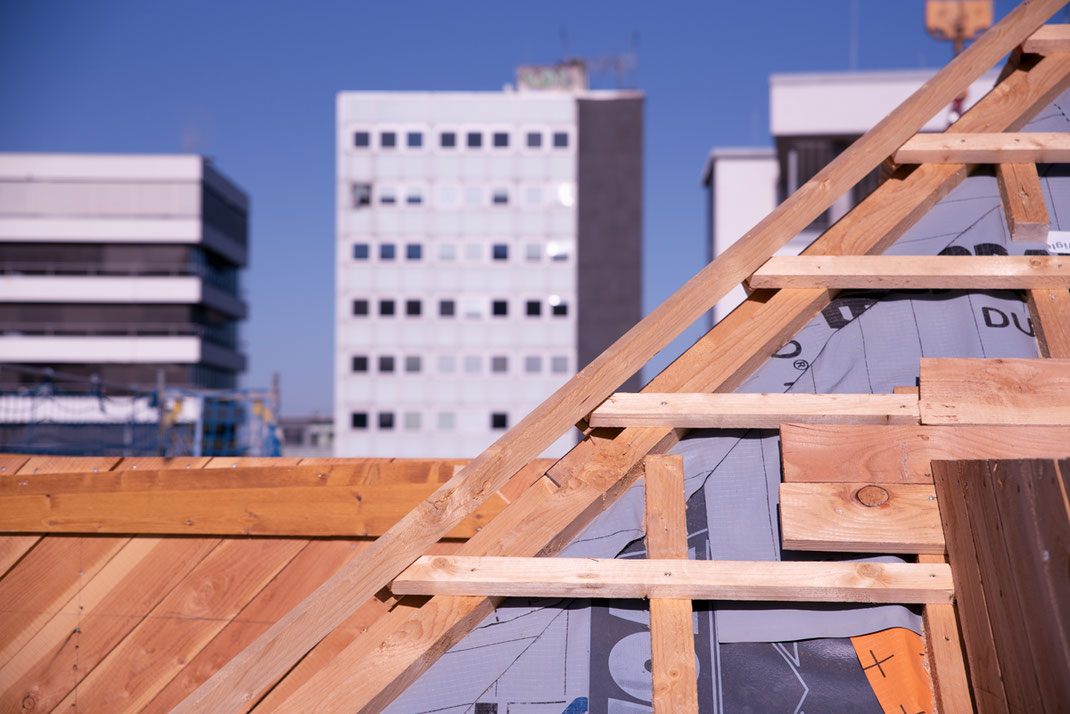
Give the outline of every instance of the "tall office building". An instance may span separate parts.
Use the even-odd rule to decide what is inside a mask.
[[[81,377],[95,376],[107,384],[154,389],[160,369],[168,386],[232,388],[246,363],[238,343],[238,327],[247,310],[239,291],[239,272],[247,263],[248,198],[204,157],[189,155],[0,154],[0,363],[21,366],[30,370],[0,369],[0,389],[41,382],[40,371],[48,369]]]
[[[336,455],[474,457],[641,318],[642,94],[635,91],[588,91],[582,66],[574,65],[520,69],[517,88],[499,92],[342,92],[337,99],[337,220],[335,425]],[[567,435],[554,448],[559,453],[574,440]]]

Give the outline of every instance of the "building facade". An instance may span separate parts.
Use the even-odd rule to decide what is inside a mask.
[[[480,93],[342,92],[337,99],[337,196],[335,434],[337,456],[464,457],[478,454],[641,318],[642,95],[637,92],[605,92],[584,90],[571,66],[569,86]],[[558,454],[575,440],[567,435],[553,448]]]
[[[929,70],[879,71],[775,74],[770,77],[770,129],[773,147],[739,148],[715,148],[709,153],[701,179],[707,190],[708,243],[711,261],[755,225],[797,189],[913,93],[935,73]],[[882,177],[874,170],[776,254],[796,255],[877,186]],[[990,90],[998,76],[991,72],[973,83],[964,97],[962,108],[968,108]],[[739,286],[715,306],[713,320],[719,320],[743,300],[745,293]],[[922,131],[943,131],[954,117],[952,106],[928,121]]]
[[[203,157],[190,155],[0,154],[0,365],[0,390],[37,383],[49,370],[137,389],[155,389],[161,375],[168,387],[233,389],[246,363],[238,342],[238,329],[247,312],[238,279],[248,257],[248,197]]]

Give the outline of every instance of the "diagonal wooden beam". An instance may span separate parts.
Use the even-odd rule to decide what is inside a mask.
[[[299,708],[312,697],[362,711],[379,711],[493,609],[494,599],[435,597],[418,609],[397,607],[366,630],[336,630],[286,677],[257,709]],[[531,555],[523,550],[542,538],[541,555],[556,553],[637,476],[635,467],[647,453],[667,450],[676,441],[680,432],[662,428],[630,428],[622,430],[596,429],[547,473],[551,477],[535,483],[550,497],[556,487],[591,490],[594,500],[580,515],[536,498],[532,488],[530,502],[502,514],[463,548],[464,553]],[[783,290],[776,293],[757,292],[647,385],[653,391],[731,391],[828,303],[829,294],[821,290]],[[967,176],[966,166],[933,165],[900,172],[880,186],[808,249],[810,254],[883,252],[933,205]],[[1015,68],[952,127],[950,131],[1017,130],[1070,84],[1070,56],[1058,55]],[[500,543],[489,537],[493,532],[506,540]]]

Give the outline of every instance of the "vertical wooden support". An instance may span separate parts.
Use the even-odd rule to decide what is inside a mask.
[[[1012,241],[1019,242],[1043,242],[1047,240],[1049,228],[1049,220],[1039,178],[1035,163],[1009,163],[996,165],[996,172],[999,189],[1004,208],[1005,215]]]
[[[1037,289],[1027,291],[1028,302],[1034,330],[1040,351],[1042,357],[1059,358],[1070,358],[1070,291]]]
[[[654,713],[698,712],[692,604],[690,600],[651,598],[650,603],[650,624],[652,647],[653,700]],[[645,483],[646,495],[645,510],[647,558],[688,558],[685,497],[682,457],[678,455],[648,456],[645,460]]]
[[[926,605],[923,612],[926,647],[929,659],[934,698],[935,711],[940,714],[971,711],[971,702],[957,617],[953,604],[932,603]],[[919,563],[945,563],[948,559],[943,555],[922,555],[917,556]]]

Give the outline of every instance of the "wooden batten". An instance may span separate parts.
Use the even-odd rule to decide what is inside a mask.
[[[1030,133],[986,133],[949,135],[941,133],[917,134],[905,143],[895,153],[893,159],[898,164],[953,163],[986,164],[1059,163],[1070,161],[1070,134],[1042,132]]]
[[[1039,177],[1035,163],[1005,163],[996,165],[997,180],[1006,220],[1012,241],[1021,242],[1046,242],[1049,231],[1049,220]],[[1025,285],[1021,287],[1044,287],[1048,288],[1061,287],[1052,285],[1042,286]]]
[[[1070,52],[1070,25],[1064,24],[1047,24],[1042,26],[1025,41],[1022,46],[1023,51],[1027,53],[1048,54],[1063,52]]]
[[[927,425],[948,424],[977,425],[1070,425],[1070,359],[938,359],[922,358],[920,370],[920,405],[922,422]]]

